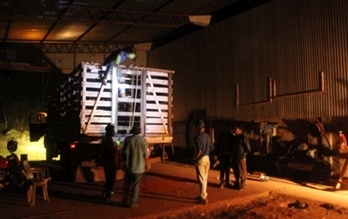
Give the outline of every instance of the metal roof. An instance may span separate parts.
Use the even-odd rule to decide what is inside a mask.
[[[2,53],[0,62],[12,62],[18,60],[23,61],[25,53],[74,52],[109,52],[114,48],[109,45],[122,45],[126,46],[147,43],[151,43],[153,49],[200,29],[206,26],[190,23],[192,16],[210,16],[210,25],[269,1],[268,0],[141,0],[14,0],[0,0],[0,49]]]

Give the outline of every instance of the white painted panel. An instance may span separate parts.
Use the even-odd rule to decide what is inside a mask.
[[[156,105],[158,104],[151,104],[147,103],[146,105],[146,109],[149,110],[155,109],[158,110],[156,109],[165,110],[167,111],[168,109],[168,105],[166,104],[161,104],[163,103]]]
[[[154,100],[159,101],[167,102],[168,101],[168,97],[164,96],[156,96],[156,97],[149,95],[147,95],[146,98],[147,101],[156,101]]]

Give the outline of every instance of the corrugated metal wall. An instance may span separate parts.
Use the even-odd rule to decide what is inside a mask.
[[[205,108],[208,116],[231,118],[242,120],[252,120],[274,118],[300,118],[348,116],[348,61],[348,0],[275,0],[214,25],[150,52],[148,56],[148,65],[162,68],[175,70],[174,81],[174,121],[182,121],[187,119],[188,110]],[[324,92],[321,92],[321,76],[320,72],[324,72]],[[275,91],[274,96],[269,102],[269,90]],[[240,89],[236,99],[236,83]],[[239,107],[235,106],[239,101]]]

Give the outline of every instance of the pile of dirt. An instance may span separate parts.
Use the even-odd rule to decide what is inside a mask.
[[[276,219],[291,218],[295,219],[299,218],[304,219],[346,219],[348,214],[348,208],[323,202],[315,201],[308,199],[303,199],[281,194],[272,194],[272,193],[267,196],[258,198],[259,199],[248,202],[234,205],[225,202],[223,206],[205,205],[200,208],[196,208],[183,213],[183,212],[176,214],[173,212],[169,214],[158,217],[158,219],[196,219],[200,218],[229,219]]]

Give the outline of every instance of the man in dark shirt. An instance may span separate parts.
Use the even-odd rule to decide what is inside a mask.
[[[207,204],[208,202],[207,196],[208,196],[207,190],[208,180],[208,174],[210,166],[210,162],[209,155],[210,152],[213,148],[213,146],[209,135],[205,132],[204,123],[202,120],[200,120],[196,122],[197,135],[195,137],[195,147],[193,160],[195,164],[196,174],[199,186],[199,192],[200,192],[199,196],[195,197],[195,199],[197,199],[196,203],[201,204]]]
[[[117,168],[116,161],[116,152],[117,152],[113,138],[112,138],[115,134],[114,126],[109,124],[105,127],[106,134],[102,141],[102,155],[103,165],[105,177],[106,182],[105,183],[103,192],[102,196],[103,200],[108,201],[109,201],[111,197],[114,193],[114,189],[116,173]]]
[[[247,178],[247,167],[246,158],[247,154],[251,152],[251,149],[249,140],[243,133],[242,126],[238,124],[234,126],[233,131],[234,137],[233,135],[232,145],[233,149],[232,162],[232,168],[234,173],[235,179],[235,183],[234,185],[235,189],[241,190],[245,187]]]
[[[220,188],[224,188],[224,186],[231,187],[230,182],[230,171],[232,160],[232,144],[233,136],[231,132],[230,131],[230,127],[228,123],[224,124],[222,132],[217,141],[216,144],[215,151],[216,149],[216,154],[213,159],[220,161]]]

